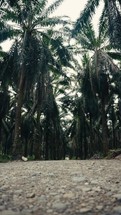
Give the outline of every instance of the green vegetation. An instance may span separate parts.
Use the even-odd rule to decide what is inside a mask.
[[[120,10],[121,2],[117,0],[108,0],[104,1],[104,7],[100,19],[98,36],[96,36],[92,23],[92,18],[100,2],[99,0],[88,1],[78,20],[74,24],[66,17],[56,17],[52,16],[54,12],[64,0],[57,0],[47,7],[47,0],[30,0],[6,1],[2,0],[0,10],[1,15],[0,26],[0,42],[6,41],[7,38],[14,40],[11,49],[7,53],[0,49],[0,153],[0,162],[15,159],[19,159],[23,156],[28,157],[28,160],[50,160],[64,159],[66,155],[73,159],[88,159],[97,154],[102,157],[107,156],[110,150],[115,150],[121,147],[121,43],[121,12]],[[71,38],[75,43],[71,44]]]
[[[3,163],[8,162],[12,160],[11,156],[2,154],[0,154],[0,163],[1,163],[5,162]]]

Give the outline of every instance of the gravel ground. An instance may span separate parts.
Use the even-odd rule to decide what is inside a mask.
[[[5,163],[0,164],[0,215],[47,215],[61,215],[59,214],[68,215],[121,215],[121,160],[67,160],[63,161],[45,161],[23,162],[21,161]]]

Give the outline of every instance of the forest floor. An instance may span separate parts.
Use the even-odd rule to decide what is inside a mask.
[[[121,160],[112,159],[114,160],[73,160],[51,161],[30,161],[26,162],[18,161],[3,163],[0,164],[0,215],[60,215],[60,214],[67,215],[121,215]]]

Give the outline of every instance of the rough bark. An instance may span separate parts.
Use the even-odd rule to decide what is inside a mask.
[[[102,122],[102,133],[103,147],[103,153],[105,157],[108,153],[109,149],[109,142],[108,133],[107,118],[105,108],[105,106],[102,102],[101,106],[101,110]]]
[[[21,110],[23,102],[24,93],[25,85],[25,81],[26,75],[25,76],[26,63],[26,49],[28,45],[29,37],[30,33],[26,31],[24,35],[22,51],[21,58],[20,75],[19,85],[18,88],[17,103],[16,108],[15,125],[14,138],[13,147],[12,151],[13,159],[17,159],[21,157],[22,153],[22,149],[21,134]]]
[[[21,111],[23,100],[24,93],[24,89],[25,77],[24,68],[22,68],[20,79],[18,91],[18,96],[16,110],[15,124],[14,139],[13,148],[12,152],[13,158],[17,159],[21,157],[20,156],[22,155],[22,149],[21,134]]]

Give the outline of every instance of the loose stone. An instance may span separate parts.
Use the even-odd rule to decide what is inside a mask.
[[[67,208],[68,205],[66,203],[58,202],[54,202],[52,205],[52,206],[56,211],[60,212],[64,212]]]
[[[27,198],[34,198],[35,197],[35,193],[29,193],[28,195],[27,193]]]
[[[24,190],[16,190],[13,192],[17,195],[21,195],[23,191]]]
[[[4,205],[0,205],[0,211],[1,211],[5,210],[5,206]]]
[[[72,176],[72,181],[75,182],[81,182],[85,181],[85,177],[81,176],[74,176],[73,178]]]
[[[81,187],[81,190],[84,192],[88,192],[92,190],[92,188],[90,187]]]
[[[96,208],[98,210],[102,210],[103,209],[103,205],[97,205]]]
[[[113,195],[113,196],[116,200],[121,201],[121,193],[117,194]]]
[[[113,209],[114,212],[119,213],[119,215],[121,214],[121,206],[115,206]]]
[[[66,193],[63,195],[63,197],[68,199],[69,198],[74,198],[74,193],[70,192]]]
[[[91,208],[87,208],[89,207],[85,208],[82,208],[78,211],[81,213],[86,213],[91,211]]]

